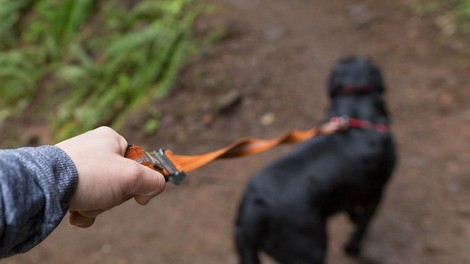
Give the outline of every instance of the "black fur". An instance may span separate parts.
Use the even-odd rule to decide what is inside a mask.
[[[395,163],[395,153],[393,140],[390,133],[381,133],[372,129],[363,129],[351,128],[331,135],[313,138],[297,147],[292,152],[276,161],[260,172],[248,183],[240,206],[236,222],[236,242],[240,263],[247,264],[259,263],[258,252],[263,250],[281,263],[324,263],[327,246],[327,223],[328,217],[338,212],[346,212],[356,227],[345,247],[346,254],[359,255],[363,238],[380,202],[386,183],[390,177]],[[330,77],[328,92],[332,102],[325,118],[346,115],[376,123],[389,124],[389,119],[382,95],[385,88],[379,68],[370,61],[361,57],[349,57],[338,62],[334,68]],[[351,89],[345,94],[340,90],[345,87],[367,87],[367,89]]]

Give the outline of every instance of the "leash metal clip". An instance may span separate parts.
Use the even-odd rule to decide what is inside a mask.
[[[348,129],[350,122],[349,116],[345,115],[343,115],[339,117],[333,117],[330,119],[330,123],[334,124],[336,126],[336,130],[340,131],[344,131],[344,130]]]
[[[126,152],[125,157],[132,159],[143,165],[155,170],[159,172],[164,176],[166,181],[169,181],[175,184],[179,184],[185,179],[186,175],[184,172],[178,169],[171,157],[171,151],[161,148],[155,151],[148,152],[144,151],[142,147],[135,145],[130,145]]]
[[[177,169],[175,165],[167,154],[168,150],[165,149],[165,148],[161,148],[156,151],[154,151],[147,154],[152,156],[155,159],[151,159],[153,166],[160,171],[166,172],[164,174],[164,176],[171,182],[178,185],[179,184],[185,179],[186,175],[185,173]]]

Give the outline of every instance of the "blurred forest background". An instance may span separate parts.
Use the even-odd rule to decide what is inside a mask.
[[[150,149],[166,147],[181,155],[197,154],[220,148],[244,136],[272,138],[290,129],[308,129],[322,120],[328,101],[325,92],[325,82],[331,66],[341,56],[356,54],[369,56],[382,66],[388,86],[386,97],[392,117],[392,130],[398,146],[399,162],[382,207],[366,239],[363,259],[350,259],[343,254],[342,247],[352,227],[344,216],[335,216],[331,221],[328,264],[424,264],[470,263],[470,191],[470,155],[468,143],[470,136],[470,0],[107,0],[0,0],[0,148],[54,143],[100,125],[111,125],[129,141]],[[245,184],[255,172],[293,147],[283,146],[251,157],[215,162],[188,174],[187,180],[177,187],[169,183],[164,192],[144,208],[131,201],[102,214],[92,228],[81,229],[68,225],[67,219],[42,243],[28,252],[1,261],[8,264],[97,263],[101,264],[152,263],[192,264],[237,263],[232,238],[234,215]]]
[[[101,1],[83,0],[79,1],[63,0],[0,0],[0,80],[0,143],[4,148],[33,143],[48,143],[66,138],[101,125],[108,125],[119,130],[126,115],[136,107],[143,107],[151,101],[164,98],[173,84],[186,60],[202,46],[215,41],[221,32],[214,32],[201,38],[194,38],[193,25],[198,16],[210,10],[203,2],[191,0],[117,0]],[[413,0],[409,8],[419,15],[434,17],[436,23],[447,37],[462,37],[470,34],[470,0]],[[40,119],[48,124],[45,140],[23,135],[15,129],[15,122],[25,117],[29,119]],[[151,117],[141,127],[148,133],[154,133],[159,127],[159,112],[156,108]]]
[[[19,118],[26,113],[34,118],[46,118],[53,140],[60,140],[101,125],[110,125],[118,130],[125,115],[135,107],[144,105],[150,101],[162,98],[167,94],[185,61],[196,49],[200,44],[191,34],[192,25],[199,14],[204,10],[203,5],[192,0],[93,1],[89,0],[74,1],[50,0],[0,0],[0,129],[2,146],[9,146],[25,144],[9,122]],[[149,133],[157,128],[158,116],[156,111],[156,119],[150,120],[144,126]]]

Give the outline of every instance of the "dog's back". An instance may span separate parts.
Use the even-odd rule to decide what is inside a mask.
[[[346,248],[347,253],[358,254],[360,249],[360,242],[380,200],[384,186],[391,174],[395,160],[393,141],[391,135],[374,129],[351,129],[331,135],[314,138],[295,148],[292,152],[276,161],[260,172],[249,182],[240,207],[236,225],[236,237],[241,263],[259,263],[257,252],[262,249],[282,263],[323,263],[327,242],[326,220],[329,215],[341,211],[347,212],[357,228]],[[373,123],[387,123],[388,118],[381,93],[365,93],[353,90],[341,96],[331,87],[335,85],[341,89],[345,87],[344,83],[335,83],[337,75],[344,79],[348,75],[340,74],[336,68],[330,81],[330,95],[333,100],[327,115],[327,119],[346,115]],[[346,78],[349,86],[364,89],[365,85],[359,85]],[[344,71],[351,72],[351,67],[345,67]],[[368,86],[371,81],[366,78]],[[354,60],[364,60],[359,57]]]

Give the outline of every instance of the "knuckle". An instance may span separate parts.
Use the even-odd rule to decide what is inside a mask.
[[[101,126],[96,129],[97,133],[98,132],[105,136],[113,138],[117,138],[121,136],[115,131],[115,130],[108,126]]]
[[[127,140],[121,135],[113,129],[111,127],[105,126],[101,126],[96,129],[97,133],[98,133],[102,134],[100,135],[106,138],[115,144],[117,144],[120,148],[125,150],[127,148],[128,144]]]
[[[118,134],[116,135],[118,135],[117,140],[116,138],[118,145],[122,148],[120,149],[124,149],[124,150],[128,147],[128,143],[126,139],[122,136]]]
[[[130,161],[132,165],[127,167],[129,168],[128,176],[132,182],[136,181],[141,177],[143,173],[143,169],[142,165],[135,161],[131,160],[128,161]]]
[[[96,131],[97,131],[104,134],[108,134],[114,132],[114,130],[107,126],[101,126],[97,128],[96,127]]]

